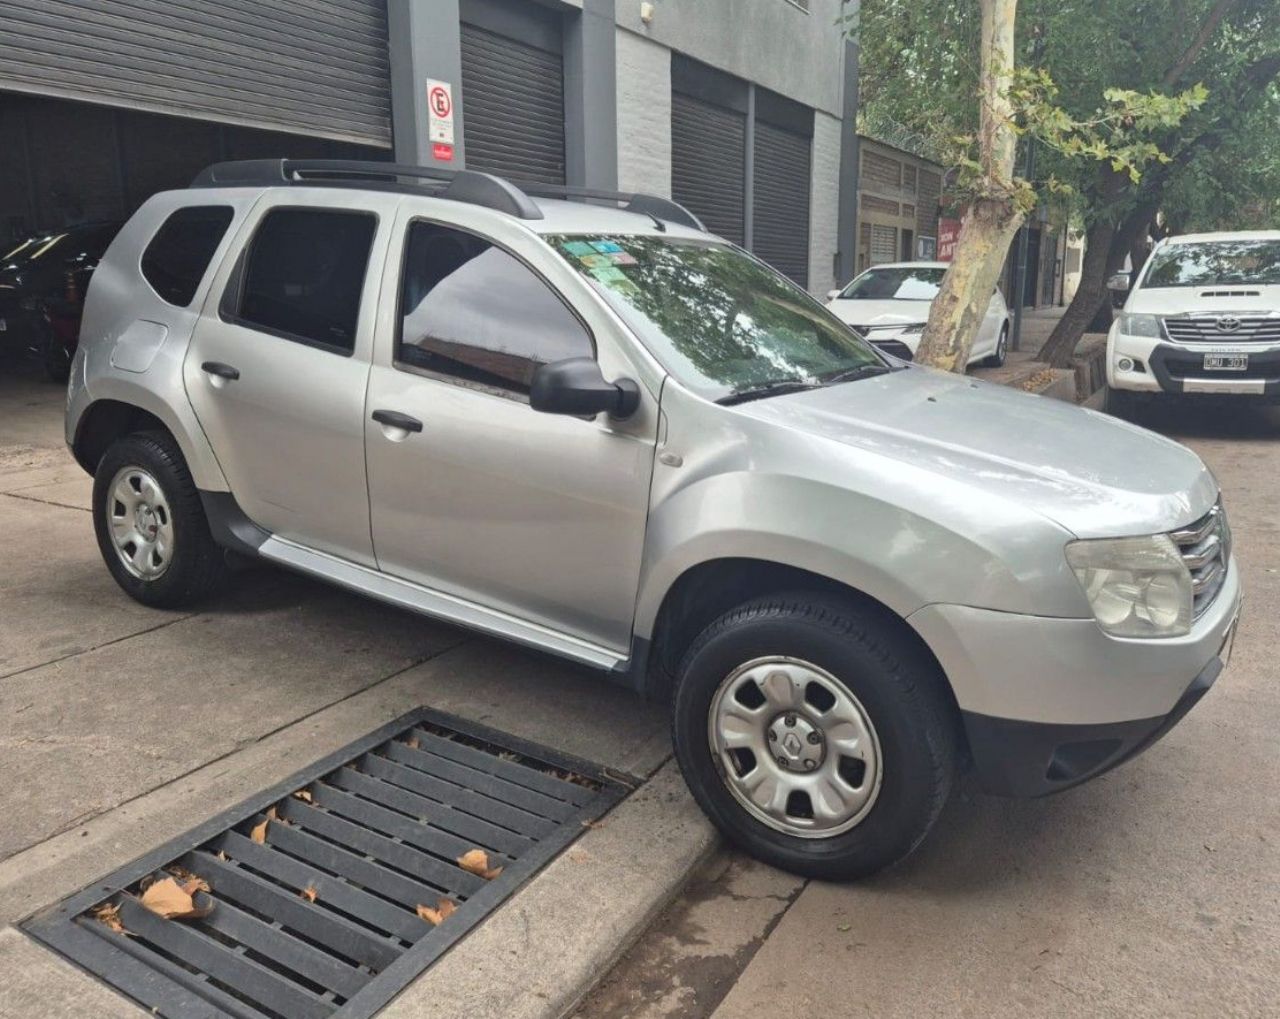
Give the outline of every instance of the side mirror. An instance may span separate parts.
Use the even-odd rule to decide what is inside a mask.
[[[611,383],[605,379],[597,362],[592,358],[578,357],[542,365],[534,371],[530,391],[530,405],[535,410],[546,413],[579,416],[594,416],[603,412],[618,420],[628,417],[639,407],[640,387],[631,379],[623,378]]]
[[[1121,272],[1114,274],[1108,278],[1106,285],[1108,289],[1115,290],[1129,290],[1130,282],[1128,273]]]
[[[835,289],[828,291],[826,296],[828,300],[833,300],[840,296],[842,290],[838,289]]]

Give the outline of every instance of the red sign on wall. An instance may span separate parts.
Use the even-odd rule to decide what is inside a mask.
[[[961,227],[961,220],[943,217],[939,219],[938,226],[937,251],[937,260],[950,262],[953,258]]]
[[[454,145],[437,142],[433,143],[432,150],[433,158],[439,161],[452,161],[454,154]]]

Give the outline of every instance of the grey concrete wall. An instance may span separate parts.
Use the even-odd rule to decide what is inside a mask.
[[[388,0],[388,41],[392,90],[392,124],[395,162],[457,170],[465,167],[464,130],[462,108],[459,0],[432,0],[428,3],[411,0]],[[435,161],[429,139],[426,82],[428,78],[451,82],[454,103],[455,148],[453,161]]]
[[[844,38],[836,22],[844,6],[841,0],[810,0],[808,13],[786,0],[654,0],[655,16],[648,27],[640,20],[641,0],[616,0],[617,25],[703,62],[837,117],[842,114]]]
[[[814,121],[814,136],[812,140],[810,222],[809,290],[820,297],[837,285],[835,259],[839,244],[839,213],[841,178],[841,119],[816,111]]]
[[[623,191],[642,191],[671,197],[671,56],[669,48],[619,28],[616,39],[617,73],[617,160],[618,188]]]

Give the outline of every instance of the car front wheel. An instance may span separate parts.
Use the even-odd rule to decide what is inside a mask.
[[[958,742],[954,712],[935,664],[896,620],[876,609],[832,598],[798,594],[760,599],[733,610],[712,623],[693,643],[681,666],[674,704],[673,733],[677,758],[695,798],[728,839],[765,862],[799,874],[826,879],[865,877],[904,858],[924,839],[948,797],[957,768]]]
[[[207,598],[223,585],[229,572],[224,553],[213,541],[199,495],[175,441],[164,432],[133,433],[111,444],[95,471],[93,502],[95,530],[103,560],[121,588],[133,598],[152,607],[181,608]]]

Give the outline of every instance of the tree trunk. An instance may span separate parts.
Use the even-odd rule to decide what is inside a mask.
[[[980,196],[966,209],[952,262],[932,306],[915,360],[950,371],[963,373],[1011,242],[1024,216],[1012,201],[1016,141],[1012,107],[1007,94],[1014,61],[1014,30],[1017,0],[982,0],[980,118],[978,162],[981,169]]]
[[[1086,244],[1079,285],[1071,302],[1039,352],[1038,359],[1057,367],[1068,367],[1079,340],[1109,295],[1106,290],[1107,266],[1116,230],[1114,224],[1100,221],[1089,227],[1086,236]]]
[[[1153,216],[1157,200],[1149,197],[1117,226],[1100,222],[1089,229],[1080,283],[1075,297],[1039,352],[1038,359],[1057,367],[1070,367],[1075,349],[1081,337],[1110,298],[1105,284],[1109,277],[1123,268],[1125,258],[1145,234]]]

